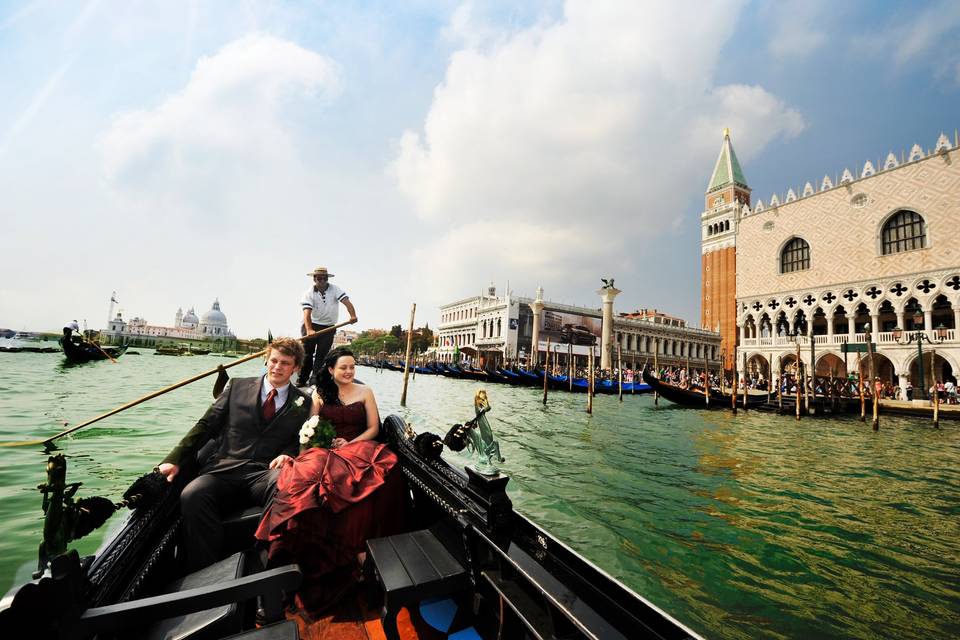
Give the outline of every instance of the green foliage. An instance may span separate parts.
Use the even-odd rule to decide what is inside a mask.
[[[401,355],[405,353],[407,337],[406,332],[401,329],[400,325],[394,325],[389,332],[379,329],[374,329],[362,332],[350,345],[351,350],[358,355],[368,355],[375,356],[385,351],[387,355]],[[412,342],[412,353],[420,353],[433,345],[434,335],[428,327],[415,329]]]

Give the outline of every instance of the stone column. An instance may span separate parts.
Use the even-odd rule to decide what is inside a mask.
[[[827,331],[827,337],[828,343],[832,343],[832,338],[834,334],[834,325],[835,315],[833,311],[827,316],[827,324],[828,322]]]
[[[848,330],[849,342],[853,342],[855,333],[855,314],[850,314],[847,319],[848,323]]]
[[[960,331],[960,306],[955,306],[953,310],[954,314],[954,327],[955,331]]]
[[[907,387],[909,380],[909,372],[898,372],[898,384],[900,388],[901,394],[901,399],[905,401],[907,400]]]
[[[600,368],[603,370],[611,370],[611,339],[613,332],[613,303],[615,298],[621,291],[612,286],[607,286],[598,290],[597,294],[601,296],[602,302],[601,356],[600,361]]]
[[[905,320],[905,315],[903,310],[896,311],[897,326],[906,331]]]
[[[871,328],[870,330],[873,341],[876,335],[880,330],[879,313],[871,313]]]
[[[923,312],[924,318],[924,327],[925,331],[929,332],[933,329],[932,322],[932,310],[928,309]]]
[[[544,307],[542,286],[537,288],[537,298],[531,304],[531,308],[533,312],[533,323],[531,347],[531,352],[528,358],[528,366],[532,368],[536,366],[539,360],[539,334],[542,312]]]

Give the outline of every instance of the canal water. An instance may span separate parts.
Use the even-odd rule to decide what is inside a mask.
[[[960,424],[947,422],[939,432],[922,420],[885,417],[877,434],[855,419],[801,421],[768,414],[694,411],[662,401],[655,407],[652,396],[596,397],[592,416],[585,413],[585,396],[553,393],[543,408],[540,390],[490,385],[491,421],[500,440],[513,505],[620,580],[698,632],[710,638],[957,638],[960,628]],[[126,354],[118,362],[68,366],[58,354],[0,353],[0,440],[43,437],[228,360],[210,356],[162,357],[140,348],[141,355]],[[153,467],[194,423],[212,399],[212,377],[95,424],[58,444],[69,460],[68,480],[84,482],[79,494],[118,497],[134,478]],[[0,589],[27,579],[33,567],[42,523],[37,485],[44,480],[45,451],[37,448],[0,448]],[[471,418],[474,383],[421,375],[411,382],[406,410],[399,407],[402,374],[359,368],[359,377],[375,390],[383,415],[399,413],[419,431],[443,433],[451,424]],[[81,553],[92,553],[119,517],[78,545]],[[248,362],[230,370],[232,375],[258,375],[262,367]]]

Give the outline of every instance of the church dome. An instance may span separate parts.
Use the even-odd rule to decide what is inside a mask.
[[[190,308],[186,314],[182,318],[181,324],[185,327],[195,327],[199,322],[199,320],[195,313],[193,308]]]
[[[225,314],[222,313],[218,300],[215,300],[211,309],[204,313],[201,319],[201,325],[225,327],[227,326],[227,320]]]

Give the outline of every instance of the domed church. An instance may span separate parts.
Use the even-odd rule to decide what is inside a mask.
[[[127,339],[147,337],[198,340],[225,338],[235,339],[235,335],[229,328],[225,314],[221,310],[218,299],[215,299],[210,309],[198,318],[193,306],[184,314],[182,307],[177,310],[173,327],[148,324],[146,319],[135,317],[128,322],[122,318],[122,313],[118,312],[115,317],[109,321],[108,329],[103,332],[105,339],[112,343],[120,343]]]

